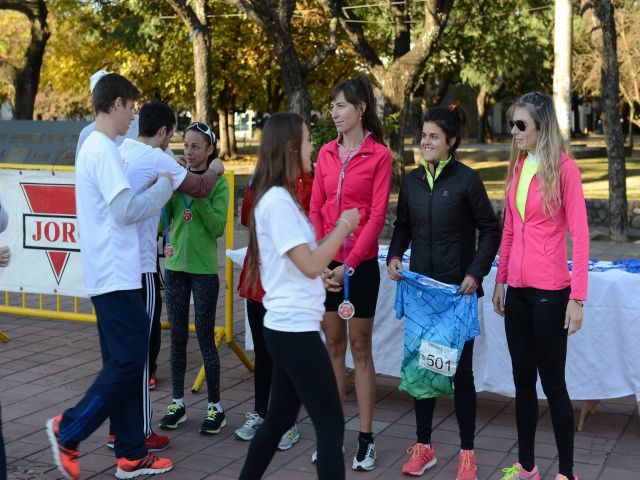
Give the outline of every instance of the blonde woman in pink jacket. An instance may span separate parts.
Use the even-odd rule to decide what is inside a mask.
[[[583,321],[583,303],[587,297],[589,237],[586,209],[579,168],[567,152],[558,124],[552,98],[534,91],[517,99],[507,112],[513,137],[510,160],[507,172],[504,224],[499,265],[493,299],[494,311],[505,318],[506,336],[511,357],[516,394],[516,418],[520,459],[513,467],[505,469],[505,480],[525,479],[540,480],[540,475],[535,464],[534,448],[538,409],[536,382],[538,372],[549,404],[559,457],[559,471],[555,480],[578,480],[573,472],[574,416],[565,381],[567,337],[580,329]],[[567,265],[567,229],[571,235],[573,247],[573,259],[571,275]]]

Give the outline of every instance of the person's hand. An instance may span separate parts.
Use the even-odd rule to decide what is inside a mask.
[[[353,208],[348,210],[343,211],[339,219],[344,219],[349,225],[351,233],[356,229],[359,223],[360,219],[360,215],[357,209]]]
[[[584,314],[583,309],[577,302],[570,300],[568,303],[566,311],[565,318],[564,328],[568,330],[568,335],[571,335],[576,332],[581,328],[583,321]]]
[[[389,275],[392,280],[397,281],[403,278],[400,272],[402,269],[402,263],[400,259],[396,258],[390,260],[387,269]]]
[[[173,179],[172,175],[168,172],[162,172],[158,174],[158,179],[162,177],[166,178],[169,182],[172,187],[173,187]]]
[[[462,283],[460,288],[459,293],[464,295],[471,294],[475,292],[479,286],[475,279],[467,274],[464,279]]]
[[[326,274],[323,274],[323,283],[326,290],[330,292],[341,292],[344,278],[344,267],[345,266],[341,265],[332,270],[325,269]]]
[[[9,265],[11,256],[10,252],[10,248],[6,246],[2,247],[0,247],[0,267],[5,267]]]
[[[215,172],[217,176],[222,176],[225,170],[224,164],[220,158],[216,158],[209,164],[209,169]]]
[[[186,168],[187,167],[187,163],[185,160],[183,155],[174,155],[174,159],[182,166]]]
[[[505,313],[505,293],[504,284],[496,283],[495,286],[492,300],[494,311],[500,316],[504,317]]]

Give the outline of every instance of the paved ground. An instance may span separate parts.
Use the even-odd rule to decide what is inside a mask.
[[[10,479],[60,479],[53,465],[43,425],[46,419],[61,412],[79,399],[101,366],[95,325],[71,322],[0,315],[0,328],[10,336],[10,343],[0,345],[0,400]],[[170,432],[171,446],[164,454],[176,462],[175,470],[161,478],[176,480],[223,479],[237,478],[245,457],[248,444],[233,439],[233,431],[244,422],[245,413],[253,408],[253,377],[225,345],[220,348],[222,401],[227,413],[227,426],[218,436],[204,437],[197,432],[206,407],[206,394],[187,392],[186,399],[189,419],[174,432]],[[576,434],[575,449],[576,472],[585,480],[640,480],[640,423],[634,398],[628,397],[601,403],[596,414],[588,418],[583,432]],[[397,390],[397,378],[379,376],[378,381],[376,411],[376,444],[378,451],[377,469],[369,473],[352,472],[350,468],[357,432],[357,412],[352,382],[344,409],[347,422],[346,451],[347,478],[368,479],[404,478],[399,471],[407,456],[405,451],[414,441],[415,424],[411,398]],[[500,468],[516,461],[516,437],[513,400],[483,392],[479,395],[476,446],[480,480],[501,479]],[[453,480],[456,475],[458,434],[452,401],[438,400],[433,440],[439,462],[424,478]],[[316,478],[315,468],[308,460],[315,447],[313,428],[304,410],[300,416],[301,442],[288,452],[276,453],[266,478],[303,480]],[[105,446],[107,430],[105,425],[81,445],[82,479],[112,479],[116,468],[113,452]],[[545,401],[541,403],[536,449],[543,478],[552,480],[557,470],[556,450],[549,413]],[[161,417],[170,398],[170,376],[168,364],[169,332],[163,332],[163,348],[159,358],[158,388],[152,392],[156,421]],[[640,245],[593,243],[591,256],[602,258],[640,257]],[[200,361],[196,341],[193,337],[189,348],[188,383],[195,378]],[[244,338],[241,303],[237,298],[234,302],[236,337],[242,344]],[[218,325],[222,323],[224,302],[220,300],[218,311]],[[237,245],[247,241],[241,232]],[[582,404],[575,402],[576,418]]]

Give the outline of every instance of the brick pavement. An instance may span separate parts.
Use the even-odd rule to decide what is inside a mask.
[[[0,328],[10,336],[10,343],[0,345],[0,397],[10,480],[60,479],[53,465],[44,429],[45,420],[75,403],[93,379],[101,364],[95,326],[90,324],[0,315]],[[206,393],[185,393],[189,419],[174,432],[169,432],[172,445],[163,453],[176,462],[176,469],[160,478],[175,480],[226,479],[237,478],[245,457],[248,444],[233,439],[233,430],[244,423],[245,413],[253,408],[253,377],[224,343],[220,350],[222,403],[226,410],[228,424],[218,436],[206,437],[199,434],[198,429],[206,408]],[[601,403],[596,414],[588,418],[583,432],[576,434],[576,471],[583,480],[640,480],[640,425],[634,397],[626,397]],[[370,473],[353,472],[350,468],[357,432],[357,412],[352,381],[344,409],[347,423],[345,462],[349,479],[386,479],[405,478],[399,471],[407,456],[404,450],[414,442],[415,425],[411,397],[397,390],[397,379],[379,375],[375,416],[376,443],[378,454],[377,468]],[[476,446],[480,480],[501,479],[500,468],[516,461],[516,436],[513,399],[482,392],[479,396]],[[439,463],[422,478],[455,479],[458,436],[452,401],[440,399],[436,411],[433,440]],[[315,467],[308,461],[315,447],[313,427],[303,410],[299,416],[302,440],[289,451],[277,453],[265,478],[306,480],[316,478]],[[112,451],[105,446],[107,428],[104,424],[100,430],[81,444],[82,479],[113,479],[115,462]],[[543,478],[552,480],[557,470],[557,457],[547,402],[540,402],[540,415],[536,451]],[[163,332],[163,347],[160,354],[157,389],[152,392],[156,422],[163,414],[171,392],[168,362],[169,332]],[[629,256],[640,257],[640,246],[630,246],[619,255],[608,245],[593,244],[592,251],[602,258]],[[193,335],[189,346],[187,382],[193,382],[200,364],[197,344]],[[244,337],[241,301],[234,300],[236,337],[242,344]],[[221,298],[218,309],[218,324],[222,323],[224,302]],[[581,402],[573,402],[577,417]],[[241,232],[237,244],[246,241]]]

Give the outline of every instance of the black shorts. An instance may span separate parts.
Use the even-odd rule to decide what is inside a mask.
[[[355,309],[354,317],[361,318],[374,317],[380,283],[380,272],[377,257],[374,258],[361,262],[349,280],[349,301],[354,305]],[[338,292],[326,292],[325,308],[327,312],[336,312],[339,306],[344,300],[344,290]],[[342,264],[333,260],[329,265],[329,269],[333,269]]]

